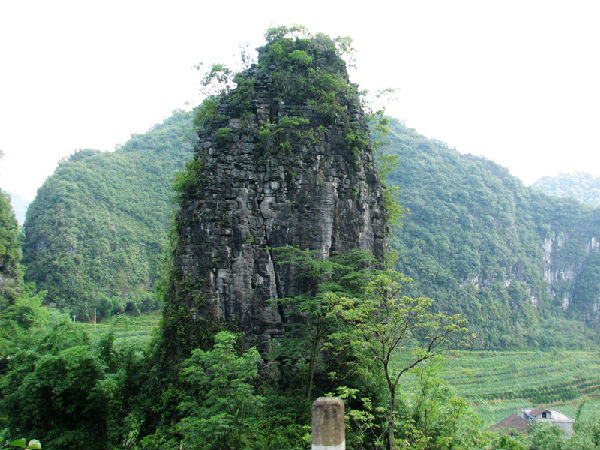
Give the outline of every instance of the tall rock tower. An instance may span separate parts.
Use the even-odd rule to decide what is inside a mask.
[[[379,259],[383,258],[387,228],[382,202],[382,188],[375,170],[368,128],[360,105],[356,86],[349,83],[346,67],[332,39],[322,35],[303,37],[290,35],[289,30],[277,29],[267,36],[267,44],[259,50],[258,63],[235,77],[236,88],[206,100],[197,112],[196,121],[199,139],[194,158],[178,181],[180,209],[177,213],[171,278],[166,297],[163,339],[170,354],[185,353],[195,346],[204,344],[202,339],[224,325],[244,332],[247,338],[264,350],[269,348],[269,340],[283,333],[284,312],[272,299],[299,294],[303,289],[294,276],[294,268],[278,262],[273,248],[287,245],[317,251],[323,258],[354,249],[365,250]]]

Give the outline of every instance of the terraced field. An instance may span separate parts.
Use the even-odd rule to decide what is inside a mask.
[[[533,406],[553,406],[568,415],[575,415],[577,407],[582,401],[586,401],[582,410],[583,417],[600,409],[600,351],[580,351],[552,350],[543,352],[535,351],[455,351],[448,354],[441,371],[441,377],[454,387],[457,394],[470,400],[479,411],[486,422],[494,423],[522,408]]]
[[[535,403],[547,403],[570,400],[583,394],[600,390],[600,355],[596,352],[575,351],[523,352],[506,352],[452,352],[447,359],[443,377],[452,385],[461,396],[474,399],[505,400],[516,398],[523,398]]]

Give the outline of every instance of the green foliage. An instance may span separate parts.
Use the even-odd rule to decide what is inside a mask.
[[[458,335],[468,330],[461,325],[465,322],[457,315],[451,317],[441,313],[433,314],[431,310],[432,300],[427,298],[411,298],[400,294],[409,279],[396,271],[389,270],[377,272],[365,287],[366,296],[361,298],[340,298],[337,303],[337,312],[352,325],[351,341],[355,348],[363,350],[364,354],[376,361],[380,371],[385,376],[389,397],[389,404],[387,413],[388,429],[388,449],[393,450],[395,443],[394,429],[396,421],[396,392],[401,376],[436,355],[442,346]],[[390,363],[395,359],[401,361],[397,367]]]
[[[180,201],[186,197],[194,195],[197,191],[203,187],[203,182],[206,178],[203,172],[203,164],[200,160],[193,158],[186,163],[184,170],[176,174],[175,182],[173,184],[173,190],[175,191],[177,200]]]
[[[12,209],[8,195],[0,190],[0,295],[2,295],[2,289],[7,278],[17,278],[17,269],[18,263],[21,257],[21,247],[18,225]]]
[[[469,405],[466,400],[456,395],[453,390],[438,377],[439,370],[435,362],[415,369],[415,376],[417,380],[415,394],[404,397],[404,402],[400,409],[398,424],[398,437],[401,442],[411,442],[411,448],[433,449],[437,450],[452,449],[483,449],[488,438],[484,432],[482,420]]]
[[[184,417],[177,425],[177,429],[182,436],[181,448],[233,449],[240,448],[261,448],[260,433],[258,422],[263,406],[263,398],[255,392],[253,384],[258,378],[257,364],[261,359],[256,349],[252,348],[239,355],[235,349],[237,336],[229,332],[221,332],[216,335],[213,349],[208,351],[198,349],[184,362],[180,376],[186,388],[187,397],[177,407]]]
[[[232,137],[231,134],[232,131],[231,128],[225,127],[223,128],[219,128],[215,133],[215,144],[217,148],[222,148],[224,147],[231,142]]]
[[[574,425],[574,435],[564,443],[564,450],[591,449],[595,450],[600,449],[600,416],[595,410],[596,414],[591,418],[585,419],[578,414],[576,417],[576,422]]]
[[[365,252],[357,251],[342,255],[335,255],[326,259],[321,259],[316,252],[289,247],[273,249],[278,255],[279,264],[292,264],[299,269],[298,278],[305,282],[306,292],[294,297],[272,300],[286,306],[292,313],[285,323],[286,336],[275,345],[270,357],[278,360],[286,373],[300,372],[306,397],[309,402],[313,400],[314,379],[316,372],[330,372],[330,377],[347,381],[352,363],[348,362],[343,372],[334,376],[335,368],[330,362],[335,359],[344,366],[343,362],[349,355],[342,355],[346,344],[341,340],[349,334],[350,330],[342,315],[337,310],[340,296],[361,296],[364,292],[364,286],[371,277],[377,261]],[[321,392],[328,387],[320,386]],[[322,349],[328,349],[325,355]]]
[[[194,119],[193,123],[195,128],[198,129],[208,128],[221,118],[217,112],[217,108],[221,97],[215,95],[207,97],[199,106],[194,109]]]
[[[20,346],[28,345],[39,330],[39,325],[45,323],[49,315],[47,310],[41,306],[45,293],[33,294],[31,285],[27,285],[12,302],[3,302],[0,305],[0,360],[6,361]]]
[[[369,145],[367,136],[363,136],[360,124],[353,122],[347,113],[349,104],[358,103],[358,94],[355,86],[349,83],[346,71],[346,66],[341,56],[349,49],[350,43],[345,39],[333,40],[323,34],[311,35],[303,26],[273,28],[266,33],[267,44],[259,50],[258,64],[235,76],[236,87],[233,91],[223,90],[221,95],[226,97],[234,118],[240,118],[246,122],[257,113],[255,104],[251,101],[256,81],[267,77],[271,80],[272,95],[274,104],[292,105],[296,108],[308,107],[312,113],[309,120],[301,117],[293,110],[270,118],[269,130],[263,126],[259,134],[262,150],[272,150],[268,143],[273,141],[275,148],[292,153],[297,146],[311,142],[321,130],[320,126],[338,124],[343,126],[348,137],[347,148],[349,158],[355,158]]]
[[[312,62],[313,58],[304,50],[293,50],[288,56],[292,64],[297,65],[303,67],[309,66]]]
[[[564,447],[564,434],[561,429],[548,423],[535,423],[530,428],[530,439],[531,441],[530,448],[537,450],[562,450]]]
[[[388,389],[387,428],[389,450],[395,448],[394,427],[396,420],[396,389],[402,375],[436,355],[440,348],[456,335],[466,332],[460,317],[431,312],[431,299],[400,296],[400,292],[410,280],[396,271],[375,269],[376,262],[368,255],[358,251],[322,260],[313,253],[288,247],[278,250],[283,254],[282,263],[292,264],[300,269],[300,276],[310,281],[305,294],[277,301],[291,306],[302,322],[288,322],[288,336],[280,342],[278,357],[286,356],[291,362],[293,367],[308,367],[306,378],[307,398],[311,399],[318,359],[324,348],[329,361],[321,361],[320,371],[328,372],[331,379],[347,380],[357,373],[368,371],[372,376],[384,378]],[[332,369],[330,359],[347,359],[347,363]],[[366,364],[361,368],[352,363],[354,359],[374,361],[375,365]],[[401,365],[395,366],[389,363],[399,360]]]
[[[491,449],[521,450],[529,450],[529,439],[524,435],[515,433],[511,435],[503,434],[498,434],[491,439]]]
[[[308,34],[307,28],[301,25],[295,24],[291,26],[282,26],[269,28],[265,33],[265,38],[267,43],[269,44],[286,37],[306,37]]]
[[[385,412],[385,408],[373,405],[372,399],[368,397],[359,397],[360,391],[356,389],[345,386],[337,386],[335,393],[327,393],[326,396],[335,396],[343,400],[345,405],[344,414],[345,412],[346,443],[347,447],[353,449],[384,448],[384,442],[382,431],[376,416],[381,415]]]
[[[99,384],[104,375],[104,369],[100,361],[90,351],[84,338],[78,345],[58,331],[67,325],[61,324],[30,350],[22,350],[12,356],[9,365],[9,371],[2,379],[0,386],[2,394],[2,409],[7,416],[9,428],[16,434],[26,434],[39,436],[50,448],[74,448],[82,442],[90,441],[90,448],[103,448],[106,437],[106,397]]]
[[[62,308],[68,308],[80,319],[91,318],[96,307],[99,316],[121,311],[136,312],[140,310],[157,308],[157,304],[151,293],[157,280],[170,213],[172,209],[170,188],[175,172],[183,167],[185,161],[190,158],[193,141],[191,134],[191,113],[176,112],[173,116],[143,135],[135,135],[123,146],[111,154],[87,150],[80,151],[59,165],[56,171],[39,190],[36,198],[30,206],[25,224],[26,239],[23,248],[23,262],[27,267],[26,280],[35,282],[38,288],[47,290],[46,302]],[[185,179],[178,179],[181,188],[190,188]]]
[[[600,252],[593,252],[585,259],[585,263],[575,280],[571,307],[575,310],[578,310],[586,320],[592,324],[598,323],[600,316],[600,311],[598,311],[598,305],[600,305]]]
[[[12,331],[10,345],[1,345],[0,363],[0,429],[5,428],[8,436],[26,435],[39,437],[47,448],[78,448],[84,443],[87,448],[126,448],[130,433],[135,432],[135,419],[139,414],[134,404],[145,382],[147,368],[142,365],[142,350],[147,341],[138,342],[130,336],[116,345],[115,333],[121,341],[123,337],[122,327],[113,334],[105,323],[98,329],[78,323],[72,323],[69,318],[55,311],[49,311],[40,305],[42,295],[33,296],[26,290],[14,305],[6,310],[0,310],[0,329]]]
[[[371,129],[371,139],[377,167],[379,175],[383,188],[383,205],[385,209],[388,222],[394,230],[401,224],[400,220],[410,211],[406,208],[402,207],[398,201],[400,190],[398,186],[391,184],[388,180],[389,175],[399,164],[397,155],[389,153],[390,142],[389,137],[390,130],[389,126],[390,120],[383,115],[383,110],[366,116]]]
[[[233,87],[233,72],[223,64],[213,64],[208,72],[204,76],[201,84],[203,93],[209,98],[213,96],[228,92]],[[195,68],[201,69],[202,63]]]
[[[41,450],[41,444],[39,440],[37,440],[33,439],[28,442],[27,443],[26,439],[22,438],[8,443],[7,445],[9,446],[27,449],[36,450]]]

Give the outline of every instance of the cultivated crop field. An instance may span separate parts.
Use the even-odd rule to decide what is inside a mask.
[[[452,386],[460,396],[467,398],[477,409],[486,423],[494,423],[513,413],[517,413],[519,409],[531,406],[552,406],[573,417],[579,405],[585,400],[581,415],[585,416],[600,409],[600,351],[588,351],[548,350],[550,351],[454,351],[449,353],[441,367],[440,376]]]
[[[140,348],[149,342],[152,336],[153,331],[157,328],[161,315],[160,311],[143,314],[137,316],[121,315],[114,316],[95,325],[90,323],[88,325],[92,335],[100,336],[111,331],[114,333],[115,341],[115,346],[118,347],[126,343]]]

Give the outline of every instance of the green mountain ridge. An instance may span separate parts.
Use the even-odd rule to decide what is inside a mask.
[[[441,310],[462,313],[469,319],[469,327],[480,336],[475,342],[476,347],[500,347],[523,342],[533,345],[548,344],[553,337],[536,330],[540,319],[566,317],[581,319],[597,325],[600,300],[600,247],[600,211],[571,200],[554,198],[526,187],[506,169],[484,158],[461,154],[438,141],[426,138],[392,119],[389,153],[397,155],[399,166],[390,174],[389,181],[400,188],[399,202],[410,210],[403,227],[392,234],[392,244],[399,252],[398,268],[414,279],[410,294],[432,296]]]
[[[26,237],[23,248],[23,262],[27,268],[25,280],[36,282],[37,287],[48,291],[47,301],[59,307],[69,307],[79,318],[91,317],[95,307],[100,315],[129,308],[143,309],[153,302],[153,290],[157,279],[171,211],[172,185],[174,174],[183,167],[193,149],[192,113],[180,111],[144,134],[134,136],[124,145],[112,153],[81,149],[61,164],[39,190],[29,208],[24,226]]]

